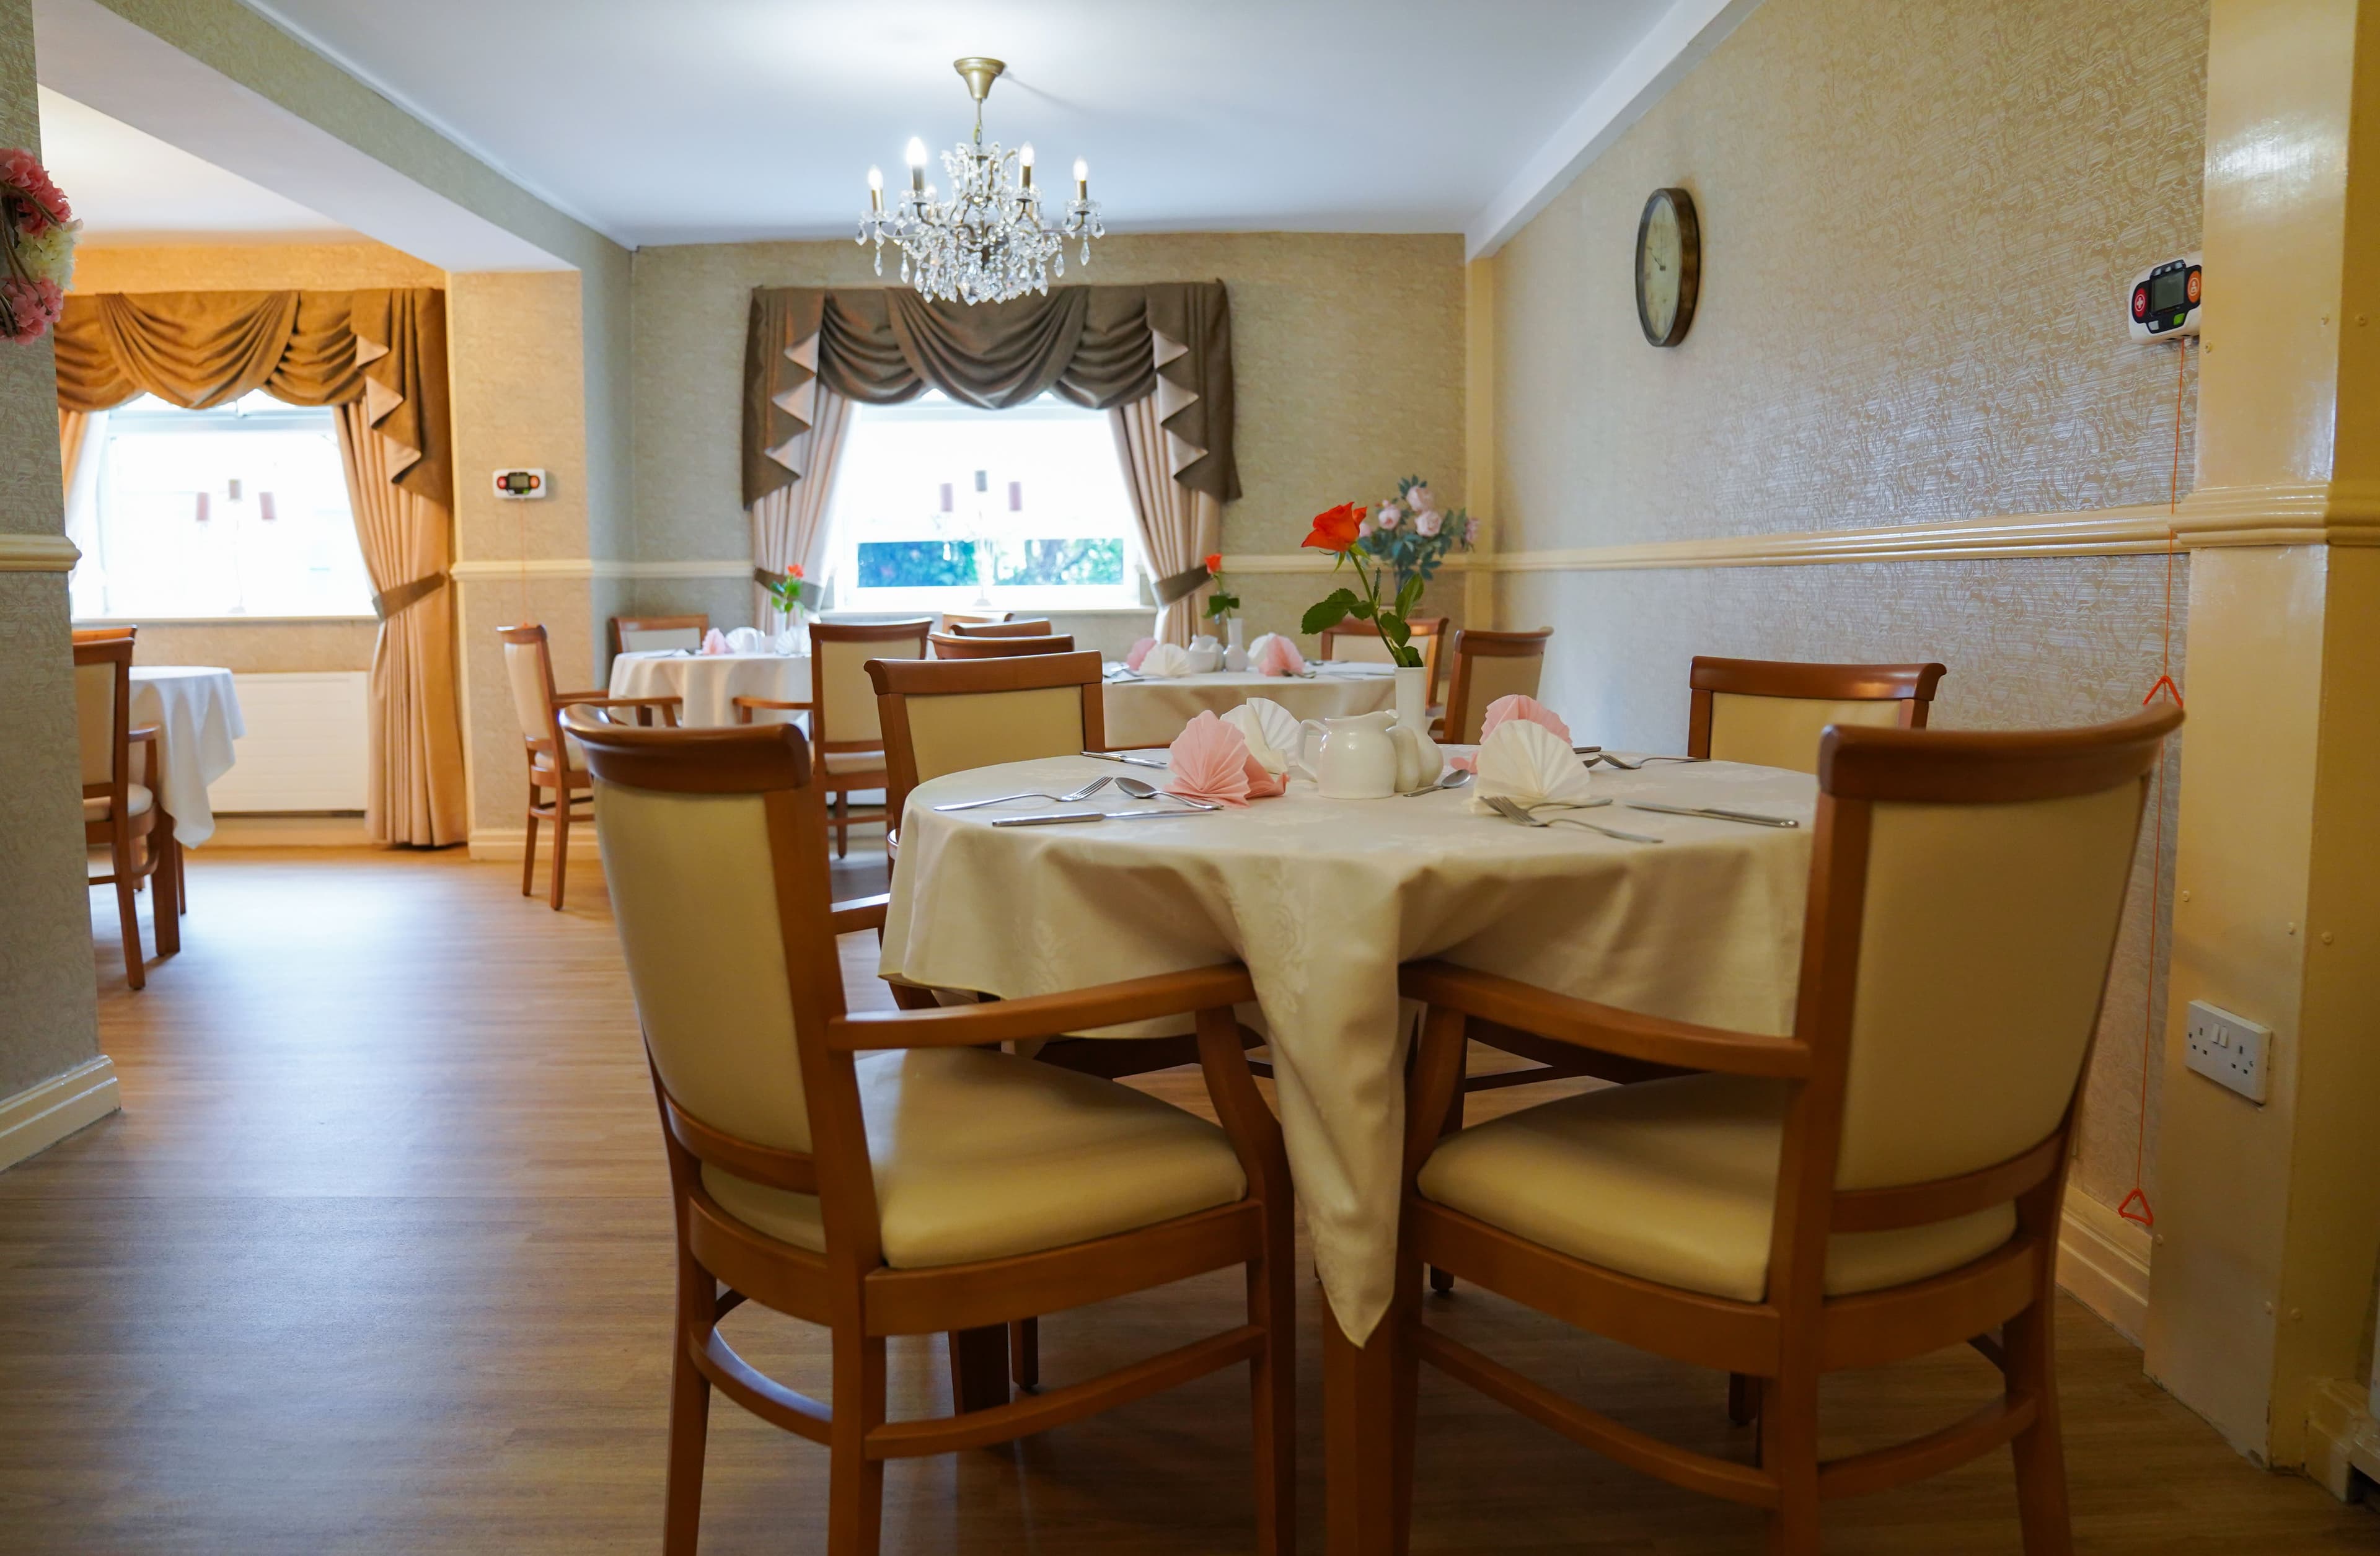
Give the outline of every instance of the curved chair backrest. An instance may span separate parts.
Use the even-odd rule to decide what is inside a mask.
[[[1086,651],[972,660],[879,661],[868,665],[881,708],[889,778],[888,810],[897,822],[908,794],[916,785],[949,772],[1105,748],[1103,664],[1098,652]]]
[[[925,658],[933,619],[923,617],[880,622],[811,624],[813,727],[820,753],[880,749],[882,739],[874,687],[865,666],[873,659]]]
[[[1047,636],[1055,633],[1051,620],[1042,618],[974,622],[957,618],[947,618],[943,632],[953,637],[987,638],[991,638]]]
[[[562,737],[556,708],[557,689],[553,679],[548,635],[541,624],[498,627],[509,689],[525,744],[533,753],[549,754],[555,750]]]
[[[136,638],[139,629],[137,626],[128,626],[72,629],[71,641],[76,644]]]
[[[1839,664],[1725,659],[1696,656],[1690,669],[1691,701],[1688,756],[1815,772],[1820,735],[1828,725],[1926,727],[1933,692],[1947,670],[1941,663]]]
[[[613,652],[663,651],[698,649],[710,626],[706,613],[692,614],[613,618]]]
[[[1454,661],[1444,721],[1445,740],[1451,744],[1476,744],[1486,711],[1490,704],[1507,695],[1537,695],[1545,654],[1553,629],[1548,626],[1529,631],[1505,632],[1461,628],[1453,633]]]
[[[72,653],[80,779],[86,798],[108,795],[120,801],[124,796],[117,791],[129,782],[129,672],[135,653],[134,638],[128,631],[119,634],[74,641]],[[111,814],[122,814],[121,806]]]
[[[1070,635],[1036,635],[985,637],[962,637],[935,633],[930,638],[936,659],[963,660],[1069,653],[1075,650],[1075,638]]]
[[[2112,959],[2148,784],[2180,711],[2162,707],[2100,727],[2035,732],[1938,732],[1860,726],[1829,728],[1819,744],[1819,800],[1794,1039],[1809,1052],[1809,1075],[1791,1103],[1771,1254],[1770,1300],[1817,1301],[1829,1234],[1927,1226],[1998,1210],[2057,1175]]]
[[[1014,612],[1003,612],[994,614],[941,613],[940,630],[955,633],[962,627],[991,623],[1004,623],[1014,618]]]
[[[811,1021],[843,1012],[842,986],[829,918],[824,819],[804,736],[788,724],[660,732],[589,723],[577,727],[592,775],[603,868],[652,1066],[671,1103],[698,1125],[773,1151],[810,1152],[812,1127],[801,1033]]]

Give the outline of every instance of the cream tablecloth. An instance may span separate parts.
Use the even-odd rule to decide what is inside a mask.
[[[1312,678],[1222,672],[1165,679],[1109,679],[1103,699],[1107,742],[1112,749],[1167,746],[1199,711],[1211,710],[1219,714],[1258,696],[1279,702],[1300,719],[1348,716],[1389,709],[1394,705],[1394,679],[1390,666],[1318,666]]]
[[[234,742],[247,734],[230,672],[224,668],[190,666],[134,666],[130,671],[129,728],[157,727],[163,780],[146,780],[174,821],[176,839],[185,846],[196,846],[211,837],[215,825],[206,788],[234,767]]]
[[[1394,981],[1399,962],[1435,955],[1643,1013],[1777,1035],[1791,1029],[1815,784],[1808,775],[1732,764],[1666,765],[1594,778],[1597,793],[1750,809],[1804,821],[1791,831],[1603,807],[1587,817],[1669,840],[1659,846],[1621,843],[1574,828],[1527,829],[1472,811],[1464,791],[1370,801],[1324,800],[1307,782],[1242,811],[1066,827],[994,829],[988,812],[936,813],[933,804],[1032,789],[1060,793],[1113,767],[1075,757],[956,772],[920,786],[909,800],[882,947],[882,971],[926,984],[1021,997],[1238,959],[1249,966],[1272,1046],[1287,1151],[1334,1314],[1359,1344],[1386,1310],[1394,1247],[1405,1039]]]
[[[608,692],[614,698],[681,697],[681,723],[689,727],[724,726],[736,722],[732,699],[748,697],[777,700],[808,700],[811,692],[810,659],[806,655],[744,654],[694,655],[672,651],[624,652],[613,659]],[[786,722],[783,715],[759,722]]]

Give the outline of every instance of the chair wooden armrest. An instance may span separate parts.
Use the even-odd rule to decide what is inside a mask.
[[[755,711],[814,711],[814,704],[807,700],[786,700],[738,696],[731,699],[731,706],[735,709],[738,723],[751,723],[750,714]]]
[[[614,698],[603,693],[577,693],[556,697],[556,708],[576,707],[604,709],[657,709],[661,711],[665,727],[677,727],[682,711],[683,699],[674,695],[640,698]]]
[[[1555,993],[1496,975],[1434,961],[1409,964],[1400,971],[1401,992],[1432,1006],[1489,1020],[1568,1044],[1685,1069],[1783,1078],[1805,1076],[1812,1067],[1809,1048],[1792,1039],[1707,1027],[1631,1012]]]
[[[1256,995],[1247,970],[1236,963],[1040,996],[938,1009],[857,1013],[829,1022],[828,1046],[852,1052],[904,1048],[956,1047],[1055,1037],[1084,1029],[1253,1003]]]
[[[879,893],[871,896],[837,902],[831,905],[831,920],[833,931],[837,935],[868,930],[880,930],[884,927],[889,905],[889,893]]]

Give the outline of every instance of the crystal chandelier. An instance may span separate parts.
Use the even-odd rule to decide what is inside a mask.
[[[858,222],[858,244],[875,243],[875,273],[882,274],[882,250],[888,237],[902,250],[901,278],[925,298],[972,304],[1010,300],[1030,291],[1047,294],[1052,276],[1063,277],[1065,243],[1079,241],[1081,264],[1089,263],[1091,240],[1105,236],[1098,204],[1087,197],[1087,163],[1078,158],[1074,164],[1075,198],[1065,205],[1064,220],[1053,228],[1046,222],[1034,179],[1035,152],[1029,142],[1012,152],[983,140],[982,104],[1005,66],[1001,60],[970,56],[953,62],[977,103],[973,140],[941,153],[953,189],[946,201],[926,179],[927,147],[915,137],[905,149],[911,186],[890,213],[885,207],[881,169],[868,171],[869,208]]]

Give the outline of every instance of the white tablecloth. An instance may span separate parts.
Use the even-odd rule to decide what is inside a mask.
[[[1354,668],[1317,665],[1312,678],[1224,672],[1164,679],[1109,679],[1103,704],[1108,746],[1116,749],[1166,746],[1202,711],[1226,711],[1254,697],[1269,698],[1301,719],[1349,716],[1389,709],[1394,706],[1394,678],[1390,666]]]
[[[745,654],[706,655],[662,651],[621,653],[613,659],[608,692],[614,698],[681,697],[681,722],[690,727],[723,726],[736,723],[732,699],[748,697],[777,700],[807,700],[812,692],[810,661],[807,655]],[[759,722],[785,722],[787,715],[760,716]]]
[[[192,666],[134,666],[130,672],[129,727],[153,726],[159,730],[162,781],[147,780],[165,811],[174,818],[176,839],[186,847],[206,842],[215,829],[206,787],[229,771],[235,762],[234,741],[246,734],[231,674],[227,669]]]
[[[1744,808],[1803,821],[1791,831],[1603,807],[1585,818],[1669,840],[1659,846],[1616,842],[1576,828],[1529,829],[1471,811],[1466,791],[1366,801],[1324,800],[1306,781],[1244,811],[1062,827],[994,829],[991,812],[935,813],[933,804],[1034,789],[1059,793],[1114,768],[1077,756],[967,771],[921,784],[908,801],[882,949],[882,971],[926,984],[1021,997],[1239,959],[1249,966],[1272,1046],[1288,1156],[1334,1314],[1359,1344],[1387,1307],[1396,1229],[1404,1042],[1395,980],[1399,962],[1433,955],[1644,1013],[1775,1035],[1791,1030],[1816,784],[1809,775],[1733,764],[1658,765],[1632,774],[1596,773],[1597,794]]]

